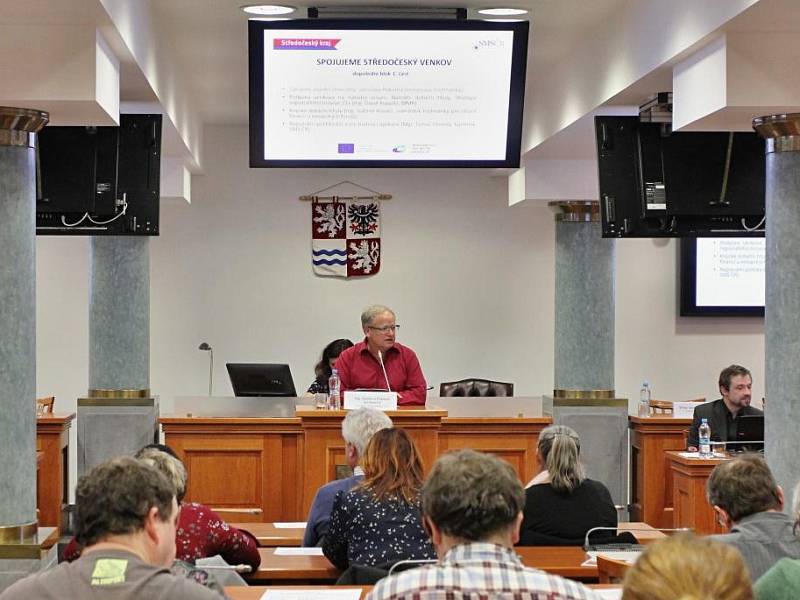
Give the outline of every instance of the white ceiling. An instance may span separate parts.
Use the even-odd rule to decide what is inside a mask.
[[[152,0],[163,38],[168,40],[203,121],[207,123],[247,123],[247,15],[241,11],[240,6],[249,3],[241,0]],[[597,21],[606,18],[616,10],[625,0],[504,0],[498,4],[481,0],[444,0],[435,4],[439,7],[462,7],[470,9],[501,5],[529,9],[532,23],[532,49],[541,57],[554,60],[569,51],[570,45],[586,34]],[[354,6],[354,1],[338,0],[326,0],[324,4],[305,2],[298,6],[300,15],[305,16],[307,8],[313,6]],[[419,6],[419,2],[404,0],[392,0],[391,6]],[[358,2],[358,6],[381,6],[387,3],[367,0]]]

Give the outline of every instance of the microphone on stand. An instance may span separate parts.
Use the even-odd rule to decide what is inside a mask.
[[[208,343],[204,342],[199,345],[198,349],[200,350],[209,352],[210,359],[209,376],[209,381],[208,394],[210,398],[212,395],[213,369],[213,349]]]
[[[389,382],[388,377],[382,356],[382,352],[378,349],[378,357],[384,376],[387,388],[387,390],[391,392],[392,391]]]

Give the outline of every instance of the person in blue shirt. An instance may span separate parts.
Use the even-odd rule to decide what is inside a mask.
[[[335,496],[341,491],[348,491],[363,479],[364,472],[359,465],[366,446],[377,431],[394,427],[392,421],[384,412],[375,409],[364,408],[349,411],[342,422],[342,436],[345,442],[345,451],[347,463],[354,471],[353,476],[327,483],[318,490],[313,500],[308,517],[302,546],[310,547],[321,545],[323,537],[328,531],[330,516]]]

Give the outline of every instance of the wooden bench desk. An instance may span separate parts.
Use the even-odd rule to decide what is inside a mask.
[[[358,588],[362,590],[361,598],[363,600],[372,589],[373,586],[230,586],[225,588],[225,592],[230,600],[260,600],[264,593],[270,590],[290,590],[294,591],[309,590],[310,592],[327,589],[343,590],[344,589],[356,589]],[[618,584],[588,584],[589,588],[598,590],[607,589],[616,589],[621,590],[622,586]]]
[[[274,523],[252,522],[237,522],[235,523],[228,523],[233,527],[246,530],[255,536],[259,547],[298,547],[302,545],[305,528],[277,528]]]
[[[304,528],[278,528],[272,523],[238,522],[229,524],[237,528],[247,530],[256,537],[259,547],[296,547],[301,546],[304,533]],[[638,522],[621,522],[618,526],[618,531],[630,531],[642,545],[667,537],[663,532],[658,531],[646,523]]]
[[[225,592],[230,600],[260,600],[264,593],[270,590],[290,590],[295,591],[308,590],[312,592],[327,589],[343,590],[350,589],[362,589],[361,598],[363,599],[371,590],[373,586],[230,586],[225,588]],[[313,592],[309,596],[309,598],[314,598]]]
[[[284,584],[301,583],[333,583],[341,573],[323,556],[291,556],[275,555],[275,548],[260,548],[261,565],[256,572],[245,576],[247,582],[264,585],[273,582]],[[581,566],[588,556],[581,547],[562,547],[540,546],[538,547],[517,547],[515,550],[525,565],[567,578],[595,582],[598,578],[597,566]]]

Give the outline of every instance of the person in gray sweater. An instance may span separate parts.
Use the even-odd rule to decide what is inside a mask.
[[[169,570],[176,553],[175,534],[179,512],[174,485],[157,469],[134,458],[122,457],[99,465],[79,480],[76,492],[76,538],[84,547],[81,557],[72,563],[64,562],[53,568],[33,574],[15,583],[0,594],[1,600],[52,600],[94,598],[121,600],[147,599],[154,600],[220,600],[219,594],[191,580],[173,575]]]
[[[800,539],[794,534],[794,520],[783,513],[784,499],[783,491],[777,484],[764,459],[756,455],[746,455],[717,465],[707,481],[707,494],[709,503],[713,506],[719,524],[730,531],[726,534],[714,535],[714,539],[733,545],[742,555],[754,582],[783,557],[800,558]]]

